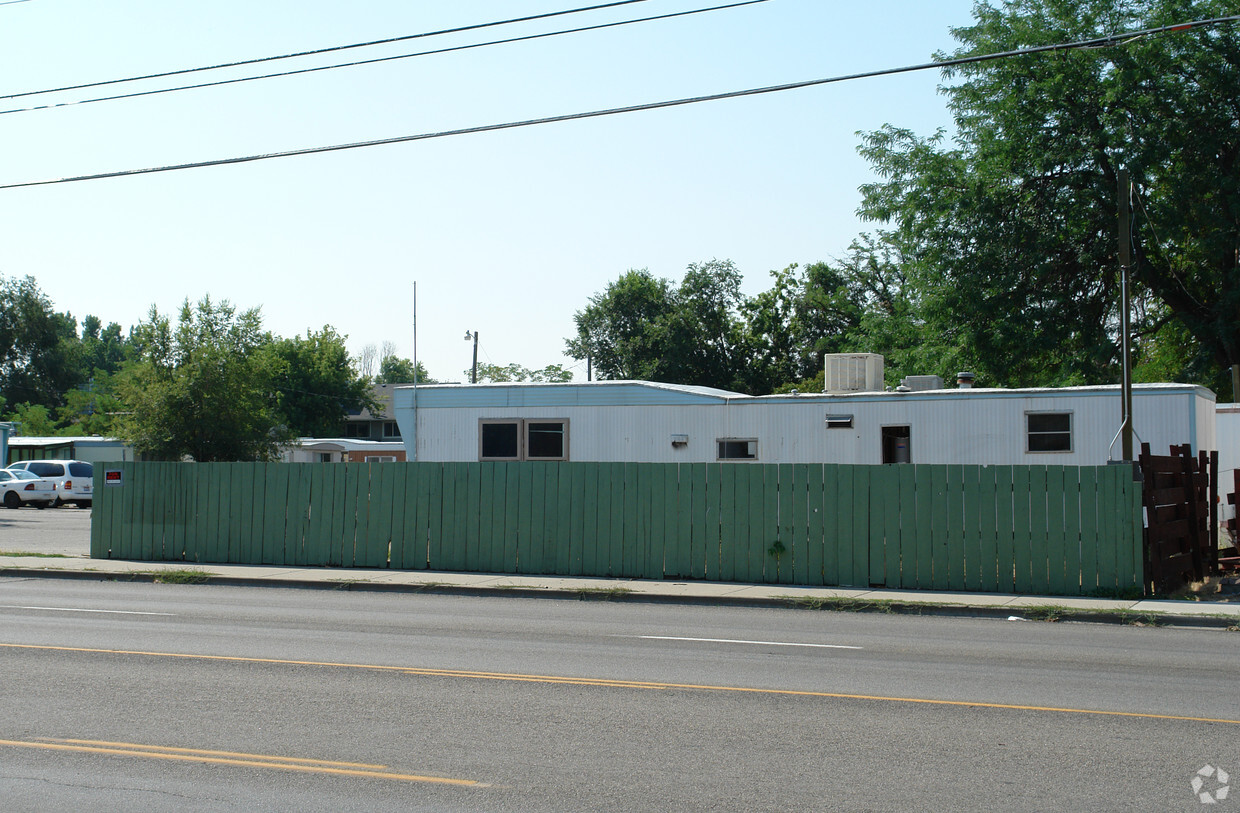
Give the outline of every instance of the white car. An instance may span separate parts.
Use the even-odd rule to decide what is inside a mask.
[[[73,460],[28,460],[11,464],[6,470],[11,471],[28,471],[41,478],[53,482],[56,492],[54,504],[58,506],[64,503],[68,503],[87,508],[91,507],[93,495],[93,465],[88,462]]]
[[[38,508],[45,508],[53,504],[56,498],[56,491],[53,483],[27,471],[16,471],[0,470],[0,498],[6,508],[17,508],[23,505],[31,505]]]

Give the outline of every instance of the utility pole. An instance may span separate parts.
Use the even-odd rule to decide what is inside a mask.
[[[1130,309],[1129,270],[1131,262],[1131,189],[1128,170],[1121,168],[1118,172],[1118,225],[1121,296],[1121,308],[1122,398],[1121,448],[1123,461],[1134,461],[1133,455],[1132,382],[1130,336]]]
[[[473,356],[471,376],[471,384],[477,384],[477,360],[479,332],[467,330],[464,337],[466,341],[473,340]]]

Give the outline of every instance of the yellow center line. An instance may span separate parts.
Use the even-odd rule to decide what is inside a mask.
[[[45,742],[100,747],[118,748],[198,755],[217,757],[225,757],[308,764],[320,766],[378,770],[387,770],[387,765],[329,761],[268,755],[260,755],[235,752],[148,745],[134,743],[73,739],[39,738]]]
[[[419,676],[477,679],[651,690],[677,690],[723,692],[921,704],[954,707],[964,707],[1090,715],[1240,725],[1240,720],[1232,719],[1122,711],[999,703],[992,702],[857,694],[851,693],[696,684],[639,681],[596,678],[412,667],[212,655],[0,643],[0,648],[55,651],[265,664],[390,671]]]
[[[383,771],[328,767],[329,763],[318,765],[276,761],[257,755],[250,756],[238,754],[236,758],[211,757],[204,754],[182,753],[183,749],[172,749],[160,750],[158,746],[111,747],[72,744],[71,740],[56,740],[37,742],[9,740],[0,740],[0,746],[136,757],[164,760],[282,770],[307,773],[384,779],[401,781],[466,786],[487,787],[485,783],[472,780],[394,773]]]

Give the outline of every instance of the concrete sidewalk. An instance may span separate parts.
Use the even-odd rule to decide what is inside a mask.
[[[305,568],[104,560],[76,557],[0,556],[0,577],[51,578],[83,578],[104,580],[179,581],[224,585],[409,592],[483,596],[497,595],[587,600],[663,601],[681,603],[951,615],[1038,620],[1080,621],[1229,628],[1240,627],[1240,602],[1177,600],[1123,600],[998,594],[683,581],[668,581],[365,569]]]

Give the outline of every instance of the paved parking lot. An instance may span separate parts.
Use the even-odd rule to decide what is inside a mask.
[[[66,506],[61,508],[40,510],[34,508],[0,509],[0,555],[12,555],[16,552],[87,557],[89,553],[89,543],[91,510]]]

